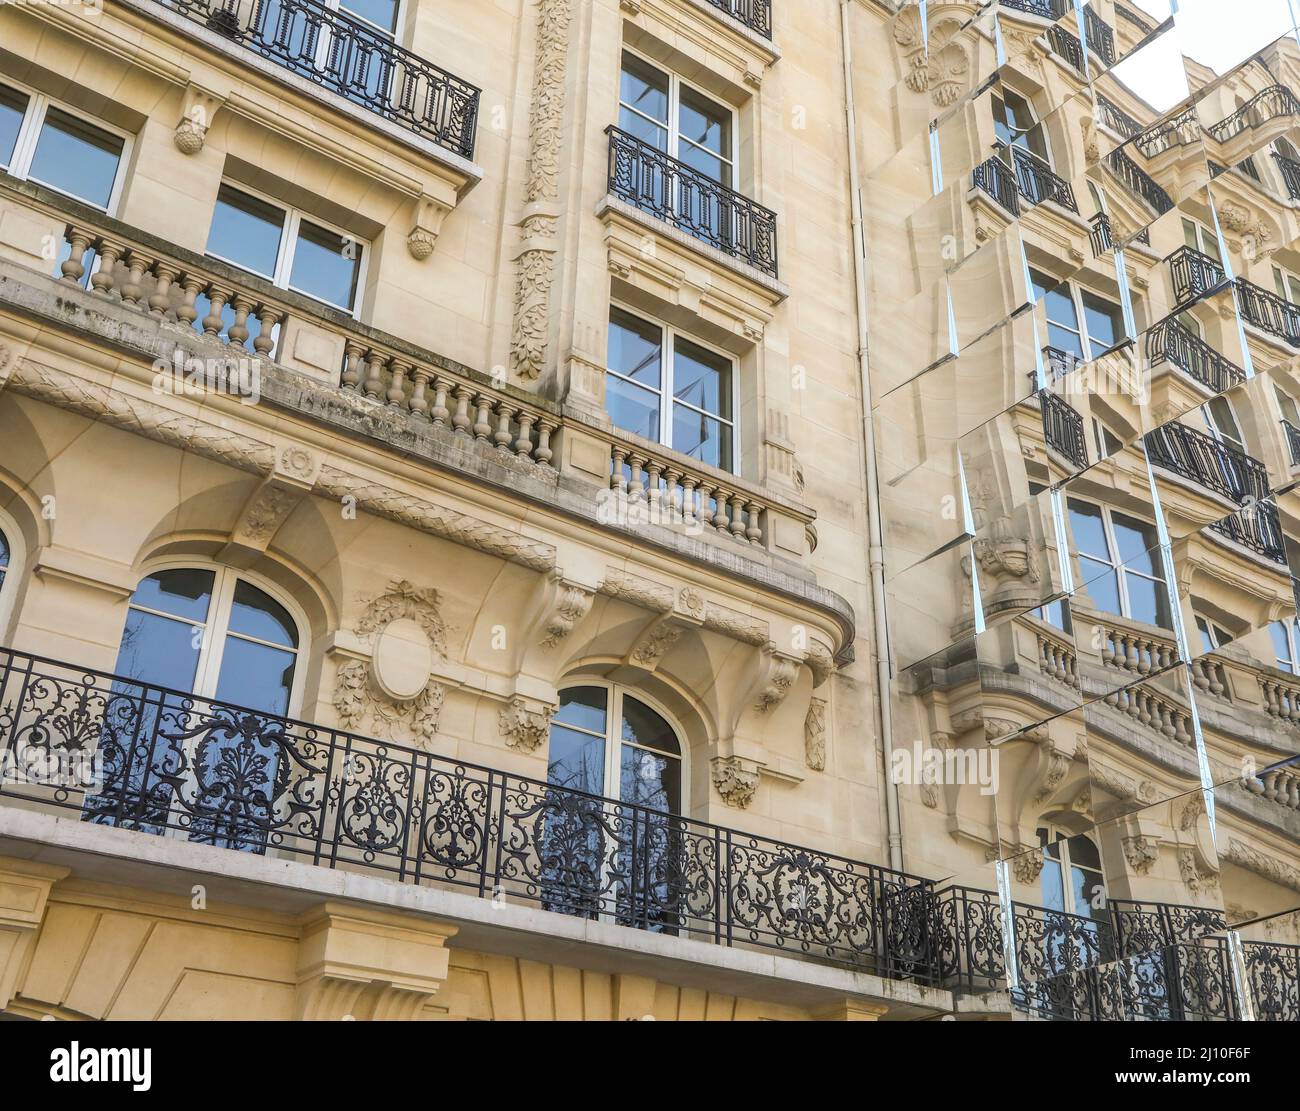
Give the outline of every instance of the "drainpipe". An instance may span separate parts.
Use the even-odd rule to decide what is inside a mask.
[[[883,543],[868,356],[867,260],[856,142],[857,137],[852,72],[849,15],[854,0],[841,0],[841,37],[851,204],[851,225],[856,302],[857,342],[864,453],[864,474],[868,511],[868,532],[873,651],[876,660],[877,722],[882,743],[882,782],[885,794],[890,868],[903,870],[903,857],[897,785],[892,782],[893,750],[892,717],[890,705],[891,674],[886,607]]]

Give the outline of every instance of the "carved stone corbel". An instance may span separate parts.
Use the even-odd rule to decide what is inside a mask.
[[[432,253],[446,216],[452,211],[451,206],[442,201],[423,194],[415,202],[412,226],[407,236],[408,253],[419,262],[427,259]]]
[[[321,457],[301,446],[287,446],[277,451],[272,473],[262,480],[244,505],[223,555],[224,559],[237,564],[246,563],[249,555],[265,552],[288,516],[311,491],[321,466]]]
[[[586,617],[593,605],[595,594],[594,589],[558,577],[554,584],[554,593],[549,606],[541,621],[543,636],[539,646],[546,649],[552,648],[571,633],[574,627]]]
[[[226,102],[225,96],[207,90],[191,82],[184,90],[181,118],[175,129],[173,139],[175,145],[184,155],[194,155],[203,149],[207,133],[217,112]]]
[[[714,757],[711,762],[711,776],[714,787],[726,805],[739,809],[747,809],[756,792],[761,774],[760,762],[733,755]]]
[[[801,660],[793,656],[777,651],[773,645],[769,645],[762,650],[759,676],[752,705],[754,710],[761,714],[769,713],[782,703],[793,687]]]
[[[1137,875],[1148,875],[1159,855],[1159,844],[1153,839],[1139,833],[1122,838],[1122,846],[1126,861],[1131,872]]]
[[[550,723],[556,707],[518,695],[511,699],[507,706],[499,710],[499,727],[508,747],[530,753],[536,751],[548,741]]]

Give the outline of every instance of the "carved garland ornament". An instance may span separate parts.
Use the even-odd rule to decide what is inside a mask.
[[[524,248],[518,256],[511,359],[514,370],[524,378],[536,379],[544,367],[550,318],[550,297],[557,246],[557,215],[549,208],[557,198],[562,119],[565,97],[564,87],[571,11],[570,0],[540,0],[538,9],[537,46],[530,123],[529,161],[525,192],[525,214],[520,225]]]
[[[815,697],[811,699],[805,720],[805,763],[811,770],[824,771],[826,766],[826,700]]]
[[[902,50],[908,70],[904,80],[908,88],[917,93],[929,91],[934,105],[941,107],[951,105],[961,96],[969,69],[969,61],[964,47],[955,40],[963,24],[953,19],[938,20],[930,29],[928,49],[918,10],[915,6],[903,10],[894,26],[894,39]]]

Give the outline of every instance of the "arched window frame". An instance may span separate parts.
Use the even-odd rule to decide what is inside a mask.
[[[199,557],[176,557],[146,562],[139,572],[136,589],[148,577],[161,571],[183,569],[208,570],[215,572],[213,593],[192,692],[199,698],[214,700],[227,635],[235,585],[241,578],[265,593],[285,608],[295,625],[298,643],[286,717],[296,717],[301,710],[306,668],[305,648],[310,627],[303,610],[282,588],[258,573]],[[137,607],[128,602],[128,608],[136,608],[148,611],[147,607]],[[243,705],[242,699],[231,699],[235,705]],[[175,620],[175,615],[165,615]]]
[[[1046,831],[1047,838],[1040,850],[1044,857],[1043,868],[1055,863],[1059,866],[1063,901],[1063,912],[1084,918],[1095,918],[1093,906],[1075,906],[1071,869],[1076,866],[1070,855],[1070,841],[1083,837],[1090,841],[1100,863],[1101,853],[1096,838],[1090,833],[1073,833],[1067,828],[1047,818],[1041,818],[1036,827],[1039,832]],[[1105,891],[1105,878],[1103,873],[1089,865],[1079,864],[1078,867],[1091,873],[1096,872],[1104,895]],[[1050,843],[1058,845],[1059,856],[1055,858],[1047,856],[1047,847]],[[1040,892],[1042,882],[1040,873]]]
[[[678,743],[680,775],[679,813],[684,813],[691,797],[689,744],[688,735],[678,718],[658,699],[641,689],[594,677],[575,676],[559,685],[558,694],[578,688],[600,688],[606,690],[608,698],[606,718],[604,783],[600,794],[608,799],[619,800],[621,746],[624,742],[621,733],[623,698],[628,696],[640,702],[661,716],[671,729]]]
[[[0,532],[3,536],[9,553],[7,562],[0,570],[3,580],[0,584],[0,646],[7,646],[10,639],[9,623],[13,614],[18,593],[20,576],[24,573],[26,561],[25,538],[17,522],[7,511],[0,509]]]

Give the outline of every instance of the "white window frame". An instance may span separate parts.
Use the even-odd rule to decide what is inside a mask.
[[[0,569],[3,573],[3,581],[0,585],[0,644],[10,644],[12,639],[9,633],[8,624],[13,613],[19,588],[19,578],[23,573],[26,562],[25,538],[15,519],[4,510],[0,508],[0,532],[4,537],[9,551],[8,562]]]
[[[327,221],[235,180],[223,177],[221,184],[282,211],[285,215],[273,274],[268,274],[207,249],[205,244],[205,256],[225,263],[247,273],[254,274],[269,281],[278,288],[285,289],[345,313],[356,319],[360,319],[362,303],[364,299],[372,246],[370,241],[362,239]],[[357,274],[355,304],[351,307],[337,304],[292,286],[289,281],[292,270],[300,226],[304,220],[339,235],[341,240],[349,240],[361,247],[362,255]],[[209,238],[213,226],[209,220]],[[214,199],[213,218],[216,212],[216,203]]]
[[[193,558],[175,558],[146,565],[137,579],[137,586],[150,576],[165,570],[185,569],[215,572],[212,594],[205,622],[198,622],[128,601],[128,610],[136,610],[181,624],[188,623],[193,633],[201,633],[202,639],[191,694],[207,701],[215,701],[227,636],[291,653],[295,656],[294,672],[285,717],[294,718],[300,712],[306,669],[305,647],[308,624],[300,607],[276,585],[252,572],[212,561]],[[229,624],[235,586],[241,578],[265,593],[284,608],[296,626],[298,646],[293,648],[230,631]]]
[[[739,193],[739,114],[733,106],[722,101],[699,86],[683,78],[672,69],[624,43],[619,58],[619,90],[616,97],[619,114],[624,108],[657,127],[666,127],[668,134],[667,156],[680,161],[680,108],[682,87],[686,87],[730,115],[731,150],[729,155],[719,155],[688,140],[689,144],[697,147],[712,157],[721,157],[730,167],[732,180],[723,186]],[[666,124],[655,120],[622,101],[621,93],[622,53],[630,54],[646,65],[668,77],[668,119]]]
[[[1300,278],[1288,269],[1272,264],[1272,274],[1274,282],[1274,292],[1290,304],[1300,305]]]
[[[1033,128],[1038,128],[1042,138],[1046,155],[1045,159],[1027,146],[1018,147],[1027,155],[1044,162],[1055,173],[1055,159],[1050,135],[1042,117],[1039,117],[1031,95],[1027,95],[1018,89],[1008,85],[1001,89],[993,91],[991,95],[999,99],[1003,103],[1004,113],[1006,109],[1005,92],[1010,92],[1026,105],[1035,123],[1020,134],[1026,137]],[[995,145],[1001,145],[1001,141],[997,140]],[[1016,146],[1013,142],[1007,146]]]
[[[3,75],[0,79],[0,84],[11,88],[28,97],[28,102],[15,142],[13,153],[7,166],[0,164],[0,170],[19,180],[28,180],[111,215],[115,213],[119,203],[132,151],[133,137],[130,133],[22,83]],[[107,205],[103,206],[86,198],[50,184],[30,175],[30,167],[51,106],[97,129],[122,140],[123,144]]]
[[[1231,400],[1224,394],[1220,394],[1202,403],[1200,409],[1208,434],[1219,443],[1246,454],[1245,436]],[[1223,429],[1213,412],[1212,405],[1214,401],[1220,401],[1226,406],[1236,430],[1237,436]]]
[[[1163,576],[1150,575],[1119,561],[1120,555],[1114,527],[1112,506],[1082,498],[1073,498],[1080,504],[1086,504],[1100,511],[1104,536],[1108,547],[1108,557],[1104,559],[1095,553],[1082,551],[1071,533],[1071,554],[1076,566],[1079,584],[1087,591],[1090,584],[1098,579],[1099,575],[1084,575],[1081,560],[1086,557],[1095,564],[1106,563],[1115,575],[1120,606],[1119,616],[1127,620],[1148,623],[1133,615],[1128,589],[1127,576],[1132,575],[1157,584],[1166,592],[1166,607],[1171,605],[1168,596],[1168,585]],[[1131,514],[1124,513],[1126,517],[1155,529],[1154,523],[1145,521]],[[1153,563],[1159,567],[1161,563],[1155,546],[1146,549],[1153,554]],[[1156,628],[1165,628],[1157,623],[1149,623]],[[1066,513],[1068,523],[1069,507],[1067,500]]]
[[[1217,237],[1214,232],[1200,221],[1192,217],[1182,216],[1183,240],[1184,245],[1200,252],[1213,260],[1219,265],[1223,266],[1223,257]],[[1197,245],[1193,246],[1187,242],[1187,232],[1189,228],[1193,229],[1197,240]]]
[[[625,696],[641,702],[661,716],[671,729],[678,743],[679,781],[678,810],[671,812],[679,816],[683,815],[690,799],[689,771],[690,765],[687,735],[675,717],[659,701],[642,690],[603,679],[577,676],[559,687],[559,692],[587,687],[604,689],[607,693],[605,743],[604,751],[605,763],[602,797],[617,802],[626,802],[619,795],[621,784],[621,750],[624,743],[661,757],[673,758],[670,754],[626,741],[621,734],[623,702]],[[556,721],[556,726],[590,737],[601,736],[593,731]]]
[[[1039,848],[1044,868],[1052,864],[1058,865],[1061,871],[1061,885],[1064,906],[1061,912],[1095,921],[1093,906],[1079,908],[1074,905],[1074,892],[1070,877],[1072,868],[1077,866],[1091,875],[1095,874],[1098,878],[1104,898],[1107,894],[1104,871],[1081,864],[1077,865],[1071,860],[1069,844],[1074,837],[1086,837],[1097,852],[1097,859],[1101,862],[1101,852],[1095,838],[1088,834],[1076,834],[1050,821],[1040,820],[1035,829],[1046,829],[1049,844],[1058,845],[1059,859],[1048,856],[1046,844]],[[1040,894],[1042,889],[1040,877]]]
[[[1094,349],[1095,342],[1088,331],[1086,314],[1084,310],[1083,293],[1087,293],[1113,306],[1118,316],[1121,334],[1123,330],[1123,308],[1121,304],[1111,302],[1102,294],[1071,279],[1067,279],[1045,287],[1043,300],[1044,308],[1044,320],[1051,325],[1078,335],[1083,353],[1082,361],[1087,362],[1097,358],[1113,350],[1124,342],[1123,336],[1112,345],[1103,347],[1099,345]],[[1075,327],[1071,328],[1064,324],[1050,319],[1047,315],[1046,293],[1067,291],[1075,316]],[[1043,278],[1056,280],[1049,272],[1032,266],[1031,273]]]
[[[1194,612],[1193,616],[1197,631],[1201,638],[1200,651],[1215,651],[1232,642],[1234,638],[1216,622],[1200,613]],[[1205,641],[1209,642],[1210,648],[1204,648]]]
[[[671,443],[673,406],[679,404],[728,426],[732,436],[730,474],[740,475],[741,450],[738,414],[740,407],[740,380],[737,356],[701,340],[693,334],[677,329],[661,318],[612,298],[611,309],[617,309],[659,328],[661,332],[660,428],[657,443],[669,450],[686,455]],[[728,417],[701,410],[687,402],[679,402],[673,394],[675,354],[675,341],[678,336],[726,361],[731,369],[732,414]],[[608,374],[637,388],[652,392],[651,388],[630,378],[608,366],[608,328],[611,321],[607,321],[606,346],[606,370]],[[714,465],[696,460],[701,466],[710,467]]]

